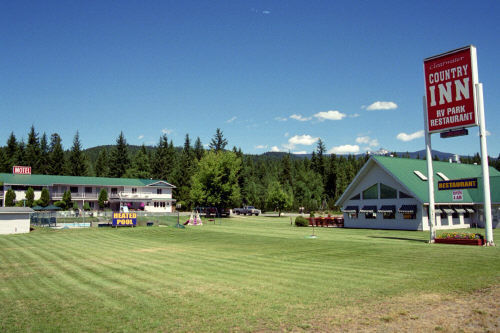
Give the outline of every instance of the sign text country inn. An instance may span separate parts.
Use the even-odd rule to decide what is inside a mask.
[[[428,119],[429,133],[439,132],[456,128],[475,126],[479,123],[474,102],[474,85],[477,81],[476,51],[474,47],[470,46],[458,50],[452,51],[446,54],[429,58],[424,61],[424,66],[426,89],[426,100]]]

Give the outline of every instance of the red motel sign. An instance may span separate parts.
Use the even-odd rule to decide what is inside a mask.
[[[27,166],[13,166],[13,174],[31,175],[31,167]]]
[[[466,47],[428,58],[424,60],[424,66],[428,125],[429,133],[433,133],[447,131],[451,129],[469,127],[478,125],[478,117],[476,113],[475,102],[475,85],[478,81],[477,68],[476,48],[473,46]]]

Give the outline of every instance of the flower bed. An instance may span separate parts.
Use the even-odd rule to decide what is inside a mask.
[[[475,233],[453,232],[445,233],[437,235],[435,239],[435,243],[450,244],[469,245],[473,245],[482,246],[484,243],[484,237],[480,234]]]

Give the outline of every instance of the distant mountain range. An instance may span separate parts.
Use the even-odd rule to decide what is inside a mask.
[[[102,149],[106,149],[109,153],[113,149],[114,145],[103,145],[101,146],[92,147],[84,150],[92,161],[96,160],[99,153]],[[423,159],[426,155],[425,150],[420,150],[413,152],[395,152],[398,157],[406,157]],[[455,154],[433,150],[432,151],[432,156],[438,156],[441,161],[448,161],[450,158],[455,159]],[[383,148],[381,148],[376,151],[369,151],[365,153],[355,154],[356,157],[364,156],[365,154],[374,155],[384,155],[393,154],[395,153]],[[259,155],[251,154],[246,155],[260,156],[270,158],[275,158],[280,159],[288,153],[284,152],[267,152]],[[139,150],[141,146],[135,145],[128,145],[129,151],[133,156]],[[313,154],[291,154],[291,158],[311,158]],[[146,146],[146,149],[154,151],[156,147],[150,146]],[[182,150],[182,147],[175,147],[178,151]],[[469,157],[471,156],[463,155],[459,157]],[[348,154],[336,154],[339,155],[350,155]]]

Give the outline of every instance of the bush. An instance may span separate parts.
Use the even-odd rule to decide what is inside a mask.
[[[61,208],[63,210],[67,209],[66,208],[66,204],[65,202],[61,200],[62,201],[58,201],[54,202],[54,205]]]
[[[310,217],[313,218],[315,217],[315,215],[313,211],[310,212]]]
[[[83,208],[85,211],[89,211],[91,210],[90,206],[88,202],[85,202],[83,206]]]
[[[305,218],[301,216],[297,216],[295,220],[295,225],[298,227],[305,227],[309,226],[309,221]]]

